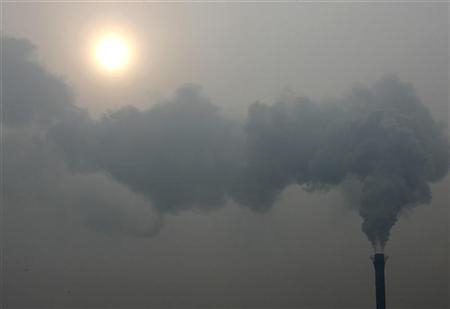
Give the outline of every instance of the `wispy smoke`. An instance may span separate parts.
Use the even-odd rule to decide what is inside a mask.
[[[229,199],[257,211],[264,212],[269,210],[286,187],[296,184],[308,190],[323,190],[344,184],[350,178],[359,184],[355,197],[358,211],[363,220],[362,229],[373,244],[383,246],[389,238],[390,230],[404,210],[431,201],[430,184],[446,175],[449,165],[449,143],[443,127],[434,121],[427,109],[415,94],[412,86],[391,76],[383,78],[371,88],[357,86],[343,98],[332,102],[318,103],[304,97],[300,98],[285,96],[273,104],[254,103],[249,108],[247,118],[243,124],[223,117],[218,108],[211,103],[198,86],[186,85],[179,89],[172,98],[145,110],[128,107],[110,113],[98,120],[90,119],[87,113],[73,105],[67,86],[44,71],[24,53],[14,52],[7,59],[12,58],[30,74],[23,75],[14,69],[5,86],[10,90],[6,95],[6,127],[13,129],[34,122],[42,128],[41,132],[58,150],[71,169],[80,172],[105,173],[134,192],[147,198],[160,213],[172,213],[195,208],[206,210],[221,206]],[[109,217],[102,216],[102,211],[93,211],[89,221],[99,229],[129,228],[130,221],[121,219],[121,211],[112,211]],[[32,90],[18,86],[23,79],[39,96],[26,96],[20,92]],[[6,39],[8,48],[26,49],[25,43]]]
[[[49,73],[35,61],[34,47],[28,41],[7,38],[3,42],[3,81],[4,86],[2,124],[2,145],[1,153],[4,167],[2,171],[4,181],[2,198],[9,218],[25,213],[29,216],[23,222],[44,220],[46,229],[58,229],[80,223],[97,232],[145,237],[153,236],[160,230],[162,223],[162,216],[147,199],[140,197],[101,173],[75,173],[67,167],[68,159],[61,156],[54,143],[49,137],[49,133],[57,124],[64,123],[68,129],[84,127],[89,130],[92,120],[87,117],[87,112],[74,105],[70,88],[62,81]]]

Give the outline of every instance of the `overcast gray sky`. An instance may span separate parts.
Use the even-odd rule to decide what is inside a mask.
[[[3,33],[9,37],[26,39],[37,47],[35,54],[42,65],[38,70],[25,60],[31,45],[13,43],[6,64],[5,107],[16,98],[31,101],[5,115],[5,212],[3,229],[5,249],[3,303],[10,307],[226,307],[367,308],[374,307],[374,279],[371,261],[372,247],[361,229],[361,219],[341,185],[326,192],[308,192],[296,185],[284,186],[270,210],[262,213],[240,205],[241,199],[220,190],[228,186],[228,180],[209,175],[212,185],[204,190],[203,173],[199,177],[194,171],[210,172],[210,162],[197,162],[165,125],[180,118],[181,128],[195,128],[200,149],[204,140],[212,143],[208,150],[225,163],[213,170],[227,175],[229,161],[235,161],[233,125],[247,117],[247,108],[256,101],[269,105],[286,97],[307,96],[315,102],[339,102],[340,98],[355,98],[356,94],[349,94],[355,84],[366,84],[369,88],[387,74],[395,74],[399,80],[411,83],[418,98],[437,121],[448,122],[449,55],[449,30],[448,3],[167,3],[9,3],[3,4]],[[432,203],[402,211],[400,221],[394,226],[387,247],[387,301],[390,308],[449,308],[449,221],[448,176],[432,184]],[[136,43],[135,67],[114,80],[94,66],[89,51],[94,33],[106,25],[125,29]],[[182,169],[186,178],[170,191],[157,191],[164,185],[153,183],[157,189],[142,188],[142,183],[155,180],[139,173],[140,168],[177,176],[173,162],[192,163],[192,169]],[[166,146],[178,152],[167,160],[169,167],[147,164],[148,155]],[[83,137],[80,145],[67,138],[66,131],[50,128],[56,122],[67,124]],[[111,117],[119,122],[94,122],[102,113],[131,105],[143,111],[124,109]],[[186,119],[178,101],[185,102],[201,115]],[[166,99],[173,102],[174,109],[161,107],[158,114],[149,108]],[[210,102],[220,108],[220,118],[211,111],[200,113]],[[216,131],[205,130],[211,122],[223,125]],[[199,84],[203,89],[180,88],[185,83]],[[150,139],[148,148],[140,148],[139,140]],[[66,157],[49,140],[55,137]],[[118,161],[143,164],[138,166],[117,165]],[[86,109],[92,116],[86,116],[71,104]],[[166,133],[161,142],[155,132],[160,129]],[[135,128],[143,128],[143,134],[135,134]],[[148,119],[154,126],[142,127]],[[193,200],[199,207],[186,206]]]
[[[446,3],[342,3],[333,4],[293,3],[225,3],[143,4],[9,3],[4,5],[4,19],[5,33],[31,39],[39,48],[39,56],[51,71],[66,78],[75,89],[80,103],[95,111],[130,104],[136,105],[149,104],[148,98],[170,95],[181,84],[187,82],[200,83],[214,102],[225,107],[231,112],[245,112],[248,105],[256,100],[269,100],[277,97],[282,90],[288,88],[297,93],[316,98],[325,98],[342,94],[355,82],[370,83],[388,73],[395,73],[403,80],[413,82],[419,94],[438,115],[447,112],[446,105],[448,69],[448,12]],[[139,57],[139,68],[118,85],[92,72],[86,51],[92,35],[99,27],[112,24],[122,26],[135,35],[141,50]]]

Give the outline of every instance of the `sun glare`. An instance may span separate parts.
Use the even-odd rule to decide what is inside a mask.
[[[131,52],[130,47],[126,40],[117,35],[111,34],[101,38],[97,44],[95,48],[95,56],[96,60],[100,67],[107,71],[111,72],[115,72],[124,70],[128,65],[130,61]]]

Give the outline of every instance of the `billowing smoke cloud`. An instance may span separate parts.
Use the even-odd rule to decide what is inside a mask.
[[[388,239],[390,230],[404,210],[431,202],[430,184],[446,175],[449,165],[449,146],[447,137],[442,127],[434,121],[429,112],[416,95],[412,86],[392,77],[383,78],[371,88],[356,87],[342,99],[319,104],[307,98],[284,97],[272,105],[257,103],[250,105],[246,121],[242,123],[224,118],[218,109],[202,93],[198,86],[186,85],[179,89],[171,99],[144,110],[128,107],[110,113],[97,120],[89,118],[86,112],[73,105],[70,92],[65,84],[48,74],[29,57],[30,46],[19,40],[6,40],[7,50],[20,50],[9,54],[21,69],[14,73],[6,99],[7,113],[5,123],[12,130],[33,122],[38,124],[49,145],[58,149],[56,153],[73,171],[91,174],[105,174],[139,196],[146,198],[159,213],[176,213],[182,210],[195,209],[206,210],[221,206],[228,198],[259,212],[268,211],[286,187],[296,184],[308,190],[323,190],[343,184],[350,178],[358,183],[357,208],[363,220],[362,229],[373,244],[383,246]],[[111,206],[109,215],[104,215],[105,206],[98,211],[93,207],[88,221],[98,230],[111,231],[119,227],[125,230],[137,222],[123,219],[123,214]],[[17,80],[30,84],[30,88],[18,87]],[[149,235],[158,229],[149,228]]]
[[[429,203],[431,199],[430,182],[439,180],[447,173],[449,164],[449,143],[442,127],[433,120],[429,112],[415,94],[411,85],[403,83],[394,77],[385,77],[372,88],[357,87],[341,100],[327,104],[318,105],[306,99],[278,102],[272,106],[257,104],[251,105],[247,127],[247,142],[249,154],[246,183],[252,190],[241,190],[240,200],[254,208],[265,207],[273,202],[274,198],[289,184],[296,183],[310,190],[323,189],[340,184],[350,176],[361,183],[361,190],[358,194],[358,210],[363,220],[362,229],[373,244],[383,246],[389,238],[389,233],[402,211],[420,204]]]
[[[174,213],[180,210],[195,207],[206,209],[218,206],[223,204],[240,162],[240,125],[221,117],[217,107],[213,105],[201,93],[199,87],[192,85],[186,85],[178,90],[173,99],[155,106],[146,111],[140,111],[133,107],[127,107],[104,116],[100,121],[87,123],[81,126],[75,121],[69,128],[64,122],[57,126],[50,132],[52,136],[62,148],[72,164],[82,167],[105,171],[121,183],[125,184],[135,191],[148,197],[160,211]]]

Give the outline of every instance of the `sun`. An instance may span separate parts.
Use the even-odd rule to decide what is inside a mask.
[[[122,71],[127,68],[130,62],[131,53],[131,49],[130,45],[124,38],[119,35],[113,34],[109,34],[100,38],[98,42],[95,47],[95,57],[96,61],[101,68],[109,72],[115,72]]]

